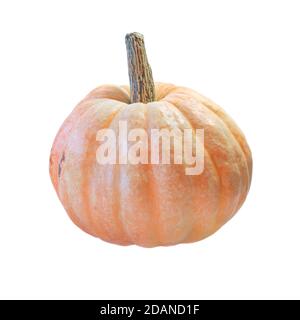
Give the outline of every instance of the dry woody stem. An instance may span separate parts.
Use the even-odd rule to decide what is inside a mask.
[[[143,35],[136,33],[127,34],[125,39],[127,52],[128,64],[128,69],[130,85],[130,95],[131,103],[139,102],[144,103],[155,101],[155,88],[153,79],[152,75],[152,71],[148,61],[145,48],[144,39]]]

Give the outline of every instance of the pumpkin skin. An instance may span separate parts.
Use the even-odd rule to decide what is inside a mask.
[[[156,101],[145,104],[141,103],[130,104],[129,87],[125,86],[104,85],[95,89],[80,102],[65,121],[57,134],[51,151],[50,162],[50,173],[52,182],[60,200],[71,219],[81,229],[94,236],[115,244],[124,245],[134,244],[145,247],[164,246],[198,241],[212,234],[231,218],[243,204],[250,186],[252,170],[252,160],[250,150],[243,134],[231,118],[217,105],[205,97],[190,89],[169,84],[155,83]],[[203,128],[205,145],[204,170],[201,175],[186,175],[184,164],[133,164],[99,165],[96,159],[96,151],[99,146],[96,136],[99,129],[111,128],[117,131],[119,120],[128,120],[128,130],[135,128],[144,128],[147,132],[151,128],[170,128],[176,126],[180,128]]]

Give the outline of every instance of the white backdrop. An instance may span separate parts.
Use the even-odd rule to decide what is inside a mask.
[[[0,2],[0,99],[1,165],[0,186],[1,190],[0,215],[0,298],[90,298],[94,299],[171,298],[185,299],[234,298],[300,298],[300,220],[299,189],[300,67],[300,9],[298,1],[218,1],[180,0],[151,1],[54,1],[13,0]],[[87,235],[70,222],[52,187],[48,173],[49,152],[55,135],[62,122],[78,101],[96,86],[105,83],[128,84],[126,52],[124,41],[125,33],[133,31],[143,32],[155,80],[191,87],[209,97],[222,106],[236,121],[245,133],[253,152],[254,166],[253,184],[245,204],[234,218],[213,236],[201,242],[164,248],[147,249],[112,245]]]

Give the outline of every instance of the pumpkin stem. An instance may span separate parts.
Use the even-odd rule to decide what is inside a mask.
[[[150,65],[149,65],[146,53],[143,35],[135,32],[127,34],[125,38],[127,53],[128,65],[128,69],[130,85],[130,95],[131,103],[141,102],[142,103],[146,103],[151,102],[155,100],[155,88]]]

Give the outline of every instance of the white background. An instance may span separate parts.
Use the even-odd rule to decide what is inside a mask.
[[[0,99],[1,169],[0,182],[0,298],[89,298],[96,299],[171,298],[186,299],[300,298],[300,175],[299,171],[300,103],[300,1],[211,1],[188,0],[150,1],[31,1],[11,1],[0,2]],[[244,131],[253,152],[254,172],[252,187],[244,205],[235,217],[213,236],[201,242],[164,248],[147,249],[112,245],[87,235],[72,224],[56,196],[48,174],[49,153],[55,135],[62,122],[79,100],[95,87],[104,83],[124,84],[128,82],[124,35],[134,30],[144,34],[149,58],[156,80],[190,87],[211,98],[226,109]]]

